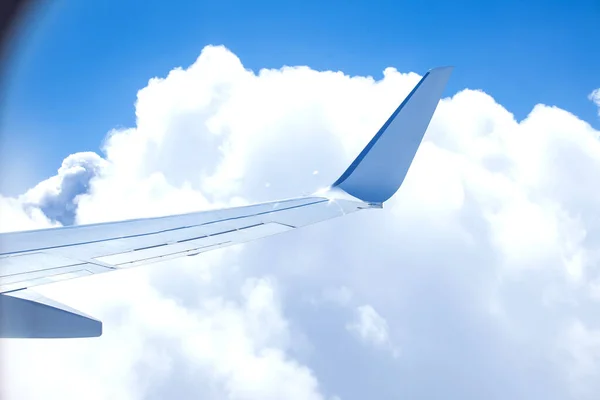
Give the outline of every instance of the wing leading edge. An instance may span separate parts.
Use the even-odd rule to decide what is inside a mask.
[[[207,211],[163,217],[0,234],[0,337],[40,338],[45,337],[100,337],[102,330],[101,322],[68,307],[44,298],[29,289],[34,286],[192,255],[280,233],[364,209],[381,207],[401,186],[436,108],[451,73],[451,66],[431,70],[425,75],[344,173],[331,187],[312,196],[221,210]]]

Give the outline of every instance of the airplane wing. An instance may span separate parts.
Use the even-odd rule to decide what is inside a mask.
[[[100,336],[102,332],[102,322],[44,297],[28,289],[35,286],[186,256],[192,256],[208,251],[280,233],[364,209],[379,208],[399,189],[416,153],[452,71],[451,66],[431,70],[425,75],[344,173],[328,190],[311,196],[240,207],[170,216],[0,234],[0,337],[41,338],[89,337]]]

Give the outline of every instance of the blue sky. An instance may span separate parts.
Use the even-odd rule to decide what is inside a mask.
[[[566,1],[413,2],[397,1],[362,2],[330,1],[226,1],[222,2],[184,1],[174,4],[156,1],[127,1],[93,2],[61,1],[48,2],[28,18],[6,70],[6,90],[0,129],[2,171],[21,171],[2,174],[0,192],[9,195],[17,194],[54,173],[65,156],[78,151],[97,151],[107,131],[115,127],[133,125],[135,93],[153,76],[163,76],[174,67],[191,65],[206,44],[224,44],[240,57],[245,66],[254,70],[285,65],[308,65],[315,69],[330,69],[380,78],[385,67],[392,66],[400,70],[422,73],[434,66],[451,64],[457,66],[447,93],[452,93],[465,87],[482,89],[522,120],[536,103],[555,105],[574,113],[598,129],[597,109],[586,96],[600,85],[598,70],[600,58],[595,37],[600,16],[600,5],[596,0]]]

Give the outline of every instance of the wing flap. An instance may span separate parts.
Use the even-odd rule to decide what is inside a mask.
[[[129,267],[137,265],[157,259],[163,260],[191,254],[196,254],[229,244],[238,243],[242,243],[254,239],[284,232],[293,228],[282,225],[273,223],[264,224],[257,224],[235,228],[229,230],[181,240],[173,243],[161,243],[154,246],[96,258],[94,259],[105,263],[110,264],[116,267]]]
[[[3,254],[0,254],[0,292],[12,291],[67,279],[158,262],[196,254],[288,231],[294,228],[345,214],[335,202],[323,197],[308,197],[216,211],[208,211],[178,216],[149,219],[148,230],[140,230],[141,220],[135,220],[116,223],[116,232],[109,231],[110,224],[85,225],[83,234],[77,235],[77,227],[60,228],[0,235]],[[27,241],[21,242],[14,237],[27,237]],[[362,203],[356,203],[354,210],[359,210]],[[65,236],[62,242],[55,239]],[[31,248],[25,247],[28,242]],[[135,225],[135,229],[127,225]]]
[[[75,266],[79,264],[83,264],[82,262],[57,255],[40,252],[33,252],[35,253],[22,254],[0,258],[0,263],[2,263],[2,271],[3,275],[11,275],[53,269],[61,267]]]
[[[0,309],[2,317],[0,321],[0,337],[11,338],[65,338],[88,337],[99,337],[102,333],[102,322],[97,320],[67,306],[42,296],[28,289],[15,292],[0,294]]]
[[[98,243],[85,243],[69,247],[68,249],[58,248],[55,251],[63,253],[68,251],[68,255],[92,258],[97,259],[101,257],[123,253],[138,250],[138,251],[164,245],[191,240],[191,238],[200,238],[218,234],[225,231],[234,230],[242,224],[246,224],[250,225],[254,223],[260,222],[260,219],[250,217],[245,221],[238,220],[234,221],[223,221],[215,223],[196,225],[187,224],[176,229],[163,230],[145,235],[132,237],[116,237],[108,239]]]
[[[6,275],[0,277],[0,293],[41,285],[48,284],[64,280],[96,274],[110,271],[113,269],[92,263],[83,263],[75,265],[31,272],[20,274]]]

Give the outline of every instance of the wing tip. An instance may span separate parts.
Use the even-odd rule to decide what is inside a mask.
[[[446,71],[451,71],[456,67],[452,65],[448,65],[444,66],[440,66],[432,68],[427,72],[443,71],[448,70]]]
[[[448,65],[430,69],[415,86],[385,123],[347,169],[331,186],[342,190],[354,197],[368,203],[380,204],[388,200],[400,187],[422,140],[444,91],[454,66]],[[388,133],[383,145],[376,143],[385,136],[389,128],[396,132]],[[397,118],[408,106],[409,110],[405,112],[399,123]]]

